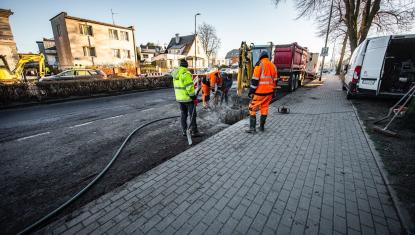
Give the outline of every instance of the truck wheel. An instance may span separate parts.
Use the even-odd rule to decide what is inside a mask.
[[[349,100],[354,98],[353,94],[348,90],[346,93],[346,99]]]
[[[294,79],[295,81],[294,76],[290,76],[288,90],[291,92],[295,91],[294,90]]]

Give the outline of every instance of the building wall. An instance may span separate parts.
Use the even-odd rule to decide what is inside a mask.
[[[71,51],[75,64],[86,66],[95,65],[117,65],[126,62],[135,63],[135,55],[133,37],[133,30],[129,29],[124,29],[102,25],[82,22],[71,19],[66,19],[66,23],[68,31],[68,36],[71,43]],[[84,35],[80,33],[80,24],[92,25],[93,36]],[[95,47],[96,56],[84,56],[83,46]],[[109,29],[113,29],[118,31],[118,36],[119,40],[110,39],[109,33]],[[121,40],[121,31],[127,32],[129,41]],[[120,49],[121,58],[114,57],[113,49]],[[130,58],[125,58],[122,50],[129,50],[130,54]]]
[[[134,34],[134,29],[126,28],[114,27],[85,20],[79,20],[69,17],[65,17],[65,13],[60,14],[51,20],[52,27],[59,59],[60,69],[63,69],[75,66],[110,65],[116,66],[127,62],[135,65],[136,61],[135,46],[133,32]],[[92,36],[82,34],[80,30],[80,24],[85,25],[92,26]],[[84,51],[83,47],[95,47],[95,56],[84,55]],[[109,29],[117,30],[119,40],[111,39],[109,33]],[[121,31],[128,32],[128,41],[124,40],[121,40]],[[117,58],[114,54],[113,49],[119,49],[121,58]],[[61,36],[58,35],[57,28],[57,24],[61,24]],[[122,50],[129,50],[129,59],[126,53]]]
[[[206,53],[205,53],[201,42],[199,38],[200,37],[196,37],[197,43],[197,45],[195,45],[195,43],[194,41],[186,56],[188,57],[192,57],[191,61],[190,59],[189,61],[188,59],[189,67],[194,67],[193,64],[194,57],[195,53],[195,46],[198,46],[197,47],[196,53],[197,59],[196,64],[196,68],[204,68],[208,67],[208,59]]]
[[[63,69],[67,68],[72,67],[74,66],[72,53],[71,50],[71,46],[65,21],[65,14],[61,14],[51,19],[51,24],[54,37],[55,44],[58,56],[59,64],[59,69]],[[58,32],[58,28],[59,26],[61,32],[59,36]]]
[[[13,34],[11,29],[9,20],[9,16],[13,14],[10,10],[6,10],[0,9],[0,54],[6,56],[6,60],[11,70],[13,70],[15,67],[19,58],[17,53],[17,49],[16,44],[14,40]]]

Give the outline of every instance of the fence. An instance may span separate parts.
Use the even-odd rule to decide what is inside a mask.
[[[48,82],[27,83],[13,84],[0,84],[0,106],[7,106],[17,102],[19,103],[26,102],[40,102],[52,99],[61,99],[71,97],[86,97],[98,94],[116,93],[119,92],[137,90],[145,90],[172,87],[172,79],[168,76],[163,76],[161,77],[122,78],[99,80],[86,80],[70,81]]]

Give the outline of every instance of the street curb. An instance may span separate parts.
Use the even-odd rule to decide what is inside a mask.
[[[66,98],[58,99],[53,99],[41,101],[34,102],[30,102],[17,104],[4,106],[0,106],[0,110],[4,110],[16,108],[20,108],[29,107],[33,106],[50,104],[61,103],[72,101],[88,99],[99,98],[106,97],[123,95],[141,92],[148,91],[166,89],[172,88],[170,87],[160,87],[162,88],[146,89],[133,90],[123,91],[119,91],[104,93],[94,95],[86,96],[79,96]]]
[[[391,185],[388,179],[389,174],[385,168],[381,157],[377,151],[373,142],[368,134],[365,129],[364,122],[359,118],[358,112],[356,108],[351,101],[349,101],[352,107],[361,129],[363,132],[367,143],[378,167],[381,173],[383,180],[392,199],[393,204],[396,211],[399,217],[401,225],[405,230],[407,234],[415,234],[415,224],[411,221],[408,210],[405,208],[399,199],[395,190]]]

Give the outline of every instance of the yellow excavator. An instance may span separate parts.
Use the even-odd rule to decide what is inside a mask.
[[[43,54],[19,54],[20,58],[16,65],[15,69],[11,72],[4,55],[0,55],[0,83],[12,83],[16,82],[25,81],[24,71],[25,67],[26,64],[30,62],[37,62],[38,64],[38,77],[40,78],[45,76],[46,69],[45,64],[45,58]]]
[[[268,55],[272,56],[273,44],[271,43],[268,45],[256,45],[252,43],[249,45],[244,41],[243,41],[239,50],[239,65],[237,81],[237,92],[238,96],[241,96],[245,88],[249,88],[250,84],[250,81],[252,77],[255,64],[258,61],[260,53],[263,51],[267,51]]]

